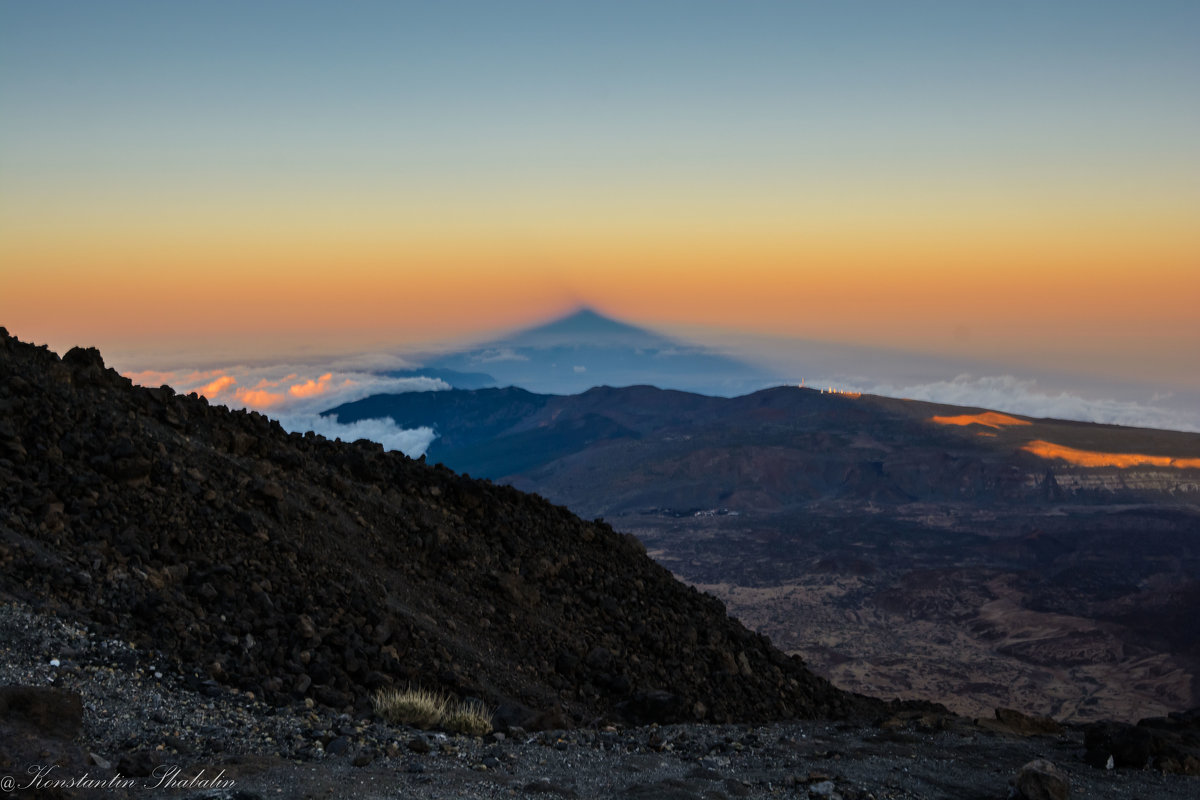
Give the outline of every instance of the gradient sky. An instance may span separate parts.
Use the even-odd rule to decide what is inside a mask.
[[[532,322],[584,302],[641,325],[688,325],[895,347],[1172,387],[1200,387],[1200,2],[437,2],[0,2],[0,322],[16,335],[60,349],[87,343],[111,352],[344,349],[444,340]]]

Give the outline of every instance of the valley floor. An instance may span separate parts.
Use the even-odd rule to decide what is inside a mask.
[[[1198,584],[1193,512],[1066,507],[1036,512],[1022,508],[1007,514],[913,503],[869,516],[841,506],[817,513],[679,519],[630,515],[615,523],[645,541],[649,554],[686,582],[723,600],[730,614],[786,651],[800,655],[810,668],[842,689],[876,697],[934,701],[966,716],[990,716],[995,708],[1011,708],[1077,724],[1106,720],[1129,722],[1194,707],[1200,702],[1200,665],[1196,658],[1193,613]]]

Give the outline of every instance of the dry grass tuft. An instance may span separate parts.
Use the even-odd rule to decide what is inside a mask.
[[[378,691],[373,698],[373,704],[376,714],[392,723],[407,725],[423,729],[431,728],[440,724],[446,715],[448,704],[447,696],[427,690],[410,688],[405,690],[385,689]]]
[[[472,735],[484,735],[492,731],[491,712],[482,702],[474,700],[464,702],[454,701],[442,694],[418,688],[402,689],[382,689],[371,698],[376,714],[390,723],[407,725],[423,729],[441,728],[451,732]]]
[[[492,732],[492,713],[482,702],[472,700],[458,703],[450,708],[442,722],[442,727],[451,732],[479,736]]]

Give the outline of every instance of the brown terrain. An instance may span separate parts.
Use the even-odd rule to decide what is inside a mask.
[[[432,424],[440,431],[428,457],[544,496],[639,536],[653,557],[677,575],[724,600],[734,615],[841,686],[876,696],[934,700],[966,714],[984,715],[997,706],[1016,707],[1066,720],[1135,719],[1195,705],[1200,697],[1200,622],[1193,613],[1200,596],[1200,435],[1032,418],[926,403],[780,387],[731,400],[640,387],[600,388],[575,396],[534,395],[514,389],[379,396],[332,410],[343,420],[389,415],[402,425]]]

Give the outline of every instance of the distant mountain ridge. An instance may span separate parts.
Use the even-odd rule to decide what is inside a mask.
[[[627,481],[629,475],[670,474],[676,502],[700,508],[739,495],[745,510],[775,509],[835,498],[900,502],[970,499],[984,504],[1067,495],[1100,501],[1105,494],[1136,500],[1186,498],[1186,491],[1160,477],[1153,456],[1142,468],[1097,472],[1038,455],[1043,452],[1135,452],[1140,445],[1190,465],[1189,455],[1200,454],[1200,435],[1051,420],[1034,420],[969,408],[868,396],[852,396],[779,386],[732,399],[645,386],[600,387],[572,396],[537,394],[516,388],[378,395],[324,411],[344,423],[386,416],[402,427],[432,427],[438,435],[426,455],[455,469],[542,493],[587,515],[630,513],[656,504],[665,490],[663,480]],[[686,472],[699,453],[707,453],[705,466]],[[764,471],[782,479],[764,482]],[[1046,475],[1057,475],[1051,488]]]

